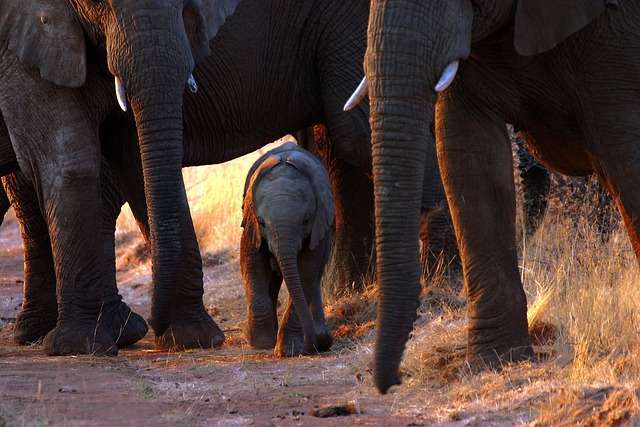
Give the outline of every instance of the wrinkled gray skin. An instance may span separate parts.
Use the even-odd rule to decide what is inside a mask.
[[[321,163],[307,151],[292,144],[286,144],[265,154],[255,162],[248,174],[245,188],[243,206],[243,230],[240,261],[248,307],[247,339],[253,347],[267,349],[275,347],[275,354],[282,357],[326,351],[331,347],[332,340],[325,321],[320,283],[329,255],[333,233],[335,217],[334,205],[328,176]],[[283,320],[278,330],[277,308],[278,295],[283,278],[291,296]]]
[[[452,0],[435,2],[419,0],[373,0],[365,68],[369,82],[377,230],[377,270],[380,293],[374,379],[381,393],[400,381],[398,368],[415,316],[419,291],[418,245],[415,237],[418,227],[420,191],[425,170],[425,151],[434,115],[438,158],[460,248],[468,297],[468,359],[472,366],[498,367],[504,362],[528,358],[532,355],[526,317],[526,300],[518,270],[515,234],[515,199],[510,144],[504,123],[512,123],[521,133],[532,153],[547,166],[572,176],[596,173],[615,200],[625,222],[636,255],[640,256],[640,167],[639,122],[640,94],[640,3],[632,0],[577,0],[569,3],[550,0]],[[459,71],[451,87],[436,97],[435,87],[447,65],[461,59]]]
[[[208,329],[212,338],[221,336],[195,293],[182,297],[179,281],[182,254],[189,249],[181,247],[182,236],[191,232],[181,169],[183,157],[183,93],[195,62],[209,55],[209,42],[237,2],[230,0],[110,0],[97,2],[92,0],[3,0],[0,4],[0,111],[6,124],[20,168],[30,182],[35,184],[38,203],[43,213],[49,231],[56,276],[58,313],[56,327],[44,338],[44,347],[49,354],[94,353],[115,354],[118,350],[110,333],[95,328],[103,308],[101,260],[103,246],[95,236],[101,226],[100,149],[100,127],[117,107],[113,99],[113,79],[95,77],[109,75],[118,77],[126,90],[136,126],[145,192],[145,206],[148,210],[155,290],[153,297],[151,322],[157,335],[179,335],[187,327]],[[183,313],[199,310],[201,317],[178,326],[184,319]]]
[[[369,131],[366,106],[347,116],[341,110],[343,101],[361,74],[368,13],[368,1],[307,0],[302,2],[244,0],[210,45],[211,55],[201,62],[194,74],[199,83],[198,94],[187,93],[184,102],[184,142],[182,161],[183,166],[221,163],[252,151],[284,135],[317,123],[325,123],[331,137],[331,161],[340,163],[340,170],[333,182],[343,202],[338,210],[343,218],[352,218],[360,211],[359,223],[368,234],[358,244],[371,239],[372,191],[363,191],[355,199],[345,183],[360,182],[367,177],[370,160]],[[105,64],[101,64],[99,52],[92,51],[87,80],[93,84],[81,87],[84,102],[100,113],[96,134],[102,144],[103,154],[110,164],[118,187],[131,207],[148,241],[154,241],[147,214],[145,170],[137,145],[141,130],[135,126],[139,117],[114,113],[113,80]],[[201,261],[189,214],[185,211],[181,241],[169,241],[169,252],[181,247],[180,269],[168,314],[161,319],[164,324],[168,318],[172,326],[162,334],[160,326],[152,321],[160,347],[211,346],[224,338],[202,307],[202,282]],[[171,120],[152,120],[153,125],[165,124],[172,127],[174,137],[182,126],[174,127]],[[345,260],[368,258],[369,251],[359,247],[357,256],[344,256]],[[173,234],[178,224],[163,222]],[[154,155],[169,155],[171,151],[157,151]],[[168,307],[155,301],[153,306],[159,309]],[[347,240],[341,247],[348,251],[351,243]],[[38,189],[40,179],[30,179]],[[70,273],[77,272],[75,263],[69,268]],[[349,262],[359,268],[364,262]],[[337,227],[348,227],[346,220]],[[172,202],[185,199],[182,194]],[[65,108],[52,108],[53,113]],[[42,129],[42,135],[51,131]]]

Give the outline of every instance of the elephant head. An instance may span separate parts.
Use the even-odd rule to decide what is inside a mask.
[[[215,35],[227,16],[233,12],[239,0],[2,0],[0,7],[0,41],[6,40],[8,48],[21,61],[39,72],[42,78],[60,86],[79,88],[85,82],[87,70],[87,49],[92,47],[106,51],[108,69],[114,77],[116,96],[121,107],[125,110],[131,105],[137,127],[145,184],[145,193],[149,216],[156,291],[152,311],[152,324],[158,336],[168,327],[171,289],[179,267],[181,223],[187,202],[181,172],[183,149],[183,95],[186,86],[194,93],[198,87],[192,75],[195,63],[209,54],[209,40]]]
[[[326,237],[334,223],[335,217],[334,204],[327,173],[321,163],[309,153],[292,144],[288,144],[268,153],[256,162],[249,172],[245,186],[245,192],[243,204],[243,226],[250,234],[256,248],[260,248],[264,241],[277,261],[294,304],[295,311],[302,325],[305,337],[304,353],[316,353],[317,345],[313,322],[303,289],[298,268],[298,258],[305,245],[312,251]]]
[[[472,44],[502,29],[513,27],[515,49],[521,54],[537,54],[551,49],[602,13],[611,0],[579,0],[573,1],[522,0],[372,0],[367,51],[365,59],[365,78],[345,107],[349,109],[370,93],[373,167],[375,194],[377,269],[380,300],[379,305],[374,377],[377,388],[384,394],[390,386],[400,383],[398,368],[415,316],[419,293],[418,231],[422,176],[426,168],[436,168],[435,164],[425,164],[426,145],[435,143],[429,127],[434,120],[434,107],[437,95],[453,83],[459,68],[472,52]]]

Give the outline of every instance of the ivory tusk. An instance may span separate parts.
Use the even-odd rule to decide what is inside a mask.
[[[451,85],[455,78],[459,67],[459,62],[460,61],[456,60],[445,67],[441,77],[435,87],[435,92],[441,92],[447,89]]]
[[[344,111],[350,111],[359,105],[364,99],[368,93],[368,82],[366,77],[364,77],[361,82],[356,89],[349,99],[343,107]]]
[[[126,95],[126,90],[120,78],[116,76],[114,80],[115,80],[115,90],[118,103],[121,109],[125,112],[127,111],[128,107]]]
[[[191,73],[187,81],[187,85],[191,93],[195,94],[198,90],[198,84],[193,75]]]

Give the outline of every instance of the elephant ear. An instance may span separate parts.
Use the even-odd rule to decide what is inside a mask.
[[[25,64],[38,69],[41,77],[46,80],[58,85],[68,87],[79,87],[83,85],[86,79],[86,57],[84,33],[72,10],[68,7],[66,1],[44,0],[0,0],[0,46],[6,40],[9,50],[13,53]]]
[[[249,187],[251,183],[252,178],[257,169],[263,164],[268,157],[278,155],[286,151],[293,150],[297,148],[296,144],[291,142],[287,142],[278,147],[271,150],[264,154],[256,160],[250,169],[247,175],[245,182],[243,193],[243,200],[246,195]]]
[[[187,0],[184,15],[185,24],[191,45],[195,61],[198,63],[210,55],[209,42],[215,37],[227,18],[233,14],[240,0]]]
[[[514,44],[518,53],[527,56],[542,53],[552,49],[568,37],[582,29],[604,12],[608,5],[617,5],[617,0],[519,0],[517,7],[515,19]]]
[[[310,153],[301,148],[297,147],[287,153],[283,153],[286,163],[290,164],[307,176],[313,189],[316,202],[316,211],[312,226],[309,246],[311,250],[315,249],[319,243],[327,234],[335,222],[335,210],[334,201],[330,185],[329,177],[322,163]]]
[[[207,33],[209,40],[214,38],[228,17],[234,13],[241,0],[203,0],[205,2],[205,13],[207,25]]]
[[[242,206],[243,214],[242,227],[250,234],[249,237],[254,244],[256,248],[260,247],[262,242],[261,237],[260,226],[255,211],[255,205],[254,201],[255,195],[255,190],[261,178],[270,170],[281,162],[281,157],[267,153],[267,155],[263,156],[256,161],[250,170],[246,180]]]

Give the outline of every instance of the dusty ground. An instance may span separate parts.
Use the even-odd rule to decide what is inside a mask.
[[[298,425],[325,426],[350,424],[368,426],[394,426],[421,425],[430,417],[394,415],[394,395],[382,399],[357,379],[358,367],[351,364],[357,354],[344,343],[335,347],[343,349],[323,356],[280,360],[265,352],[256,352],[247,347],[239,331],[244,314],[241,282],[234,253],[206,256],[206,303],[216,320],[227,333],[228,341],[221,350],[172,353],[155,351],[151,335],[135,347],[122,351],[114,358],[78,357],[46,357],[38,346],[18,347],[11,342],[12,325],[21,303],[22,281],[22,254],[16,222],[9,222],[0,231],[1,256],[0,267],[0,425],[154,425],[263,426],[294,426]],[[146,263],[133,268],[119,269],[120,289],[127,302],[140,313],[147,316],[149,307],[149,268]],[[352,403],[358,406],[362,415],[345,418],[318,418],[311,415],[314,408]],[[130,257],[135,250],[124,241],[119,259]]]
[[[227,333],[228,340],[220,350],[173,353],[154,351],[152,336],[112,358],[80,357],[45,357],[39,346],[17,347],[11,341],[13,323],[22,299],[22,253],[17,225],[10,217],[0,229],[0,427],[17,425],[36,426],[46,425],[223,426],[330,426],[515,425],[640,425],[640,410],[637,271],[626,242],[622,252],[607,249],[620,267],[607,267],[598,256],[588,263],[580,253],[600,254],[602,243],[594,243],[595,249],[578,249],[574,243],[566,249],[544,252],[550,231],[540,233],[542,241],[527,248],[527,260],[520,263],[531,303],[530,322],[534,326],[538,361],[506,367],[501,373],[470,374],[464,362],[465,318],[464,301],[445,289],[425,296],[421,315],[403,367],[405,385],[386,396],[379,396],[372,387],[370,369],[373,337],[372,320],[374,295],[350,296],[328,308],[337,339],[332,352],[314,357],[283,359],[249,349],[240,333],[245,311],[236,250],[209,249],[205,256],[205,301],[211,314]],[[150,303],[150,269],[136,231],[118,233],[118,275],[120,292],[134,309],[147,317]],[[347,407],[358,414],[325,418],[314,417],[314,410],[330,411],[331,407]],[[237,230],[239,206],[229,206],[230,230]],[[575,275],[573,264],[581,264],[579,271],[601,272],[606,279]],[[202,230],[221,220],[204,217]],[[615,289],[623,272],[631,277]],[[584,340],[575,338],[580,330],[589,332]],[[573,233],[557,242],[572,242]],[[560,294],[572,286],[570,296]],[[229,242],[238,240],[227,231]],[[609,247],[617,248],[615,237]]]

